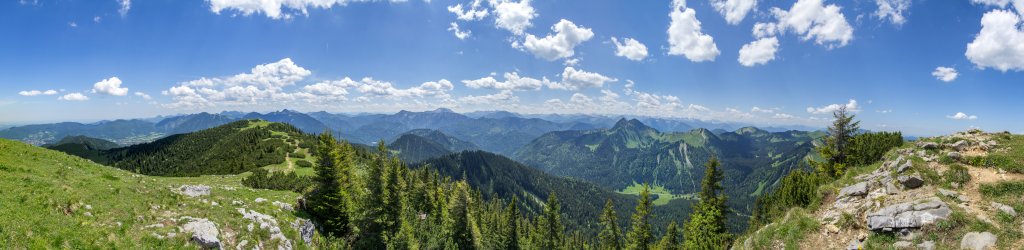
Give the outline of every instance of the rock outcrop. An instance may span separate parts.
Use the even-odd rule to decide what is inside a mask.
[[[891,205],[871,213],[867,215],[867,224],[869,230],[890,232],[905,229],[914,229],[931,224],[938,220],[947,218],[952,212],[948,205],[937,198],[932,198]]]
[[[219,231],[215,223],[206,219],[196,218],[192,218],[190,222],[186,223],[182,228],[185,233],[192,233],[191,240],[200,246],[205,249],[220,249],[221,243],[219,238]]]
[[[178,188],[175,191],[180,194],[194,198],[201,196],[206,196],[210,195],[211,187],[203,185],[183,185]]]
[[[997,241],[997,237],[993,234],[989,232],[970,232],[965,234],[961,241],[960,247],[961,249],[982,250],[993,248],[995,247]]]

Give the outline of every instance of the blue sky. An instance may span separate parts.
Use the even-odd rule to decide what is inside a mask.
[[[457,111],[506,110],[524,113],[586,113],[681,117],[771,125],[799,124],[820,126],[829,120],[828,112],[840,104],[856,111],[865,129],[902,130],[909,134],[932,135],[976,127],[988,130],[1024,133],[1024,97],[1024,32],[1019,27],[1024,0],[973,0],[949,1],[889,0],[828,1],[816,0],[726,0],[650,1],[594,0],[528,1],[509,0],[457,1],[361,1],[327,0],[267,1],[262,7],[253,0],[120,0],[75,1],[19,0],[0,3],[0,123],[5,124],[62,121],[88,121],[222,110],[268,111],[286,108],[304,111],[359,112],[388,112],[450,108]]]

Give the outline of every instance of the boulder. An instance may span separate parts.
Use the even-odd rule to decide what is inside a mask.
[[[177,193],[194,198],[194,197],[205,196],[210,195],[211,187],[203,185],[182,185],[177,189]]]
[[[294,211],[294,209],[291,204],[289,204],[282,202],[278,201],[274,201],[272,204],[275,206],[276,206],[283,210],[290,211]]]
[[[902,173],[911,168],[912,168],[912,162],[910,161],[906,161],[906,162],[898,167],[896,171],[898,173]]]
[[[855,239],[852,239],[847,245],[846,249],[849,250],[859,250],[863,249],[863,242],[859,240]]]
[[[958,151],[962,151],[966,150],[969,145],[969,143],[968,142],[964,140],[960,140],[950,145],[950,147],[951,147]]]
[[[868,229],[875,231],[893,232],[902,229],[915,229],[925,225],[929,225],[941,219],[946,219],[952,212],[948,205],[940,200],[936,196],[928,199],[924,199],[912,202],[901,203],[888,206],[867,215],[867,221]]]
[[[933,142],[921,142],[917,143],[917,146],[924,149],[936,149],[940,146],[937,143]]]
[[[205,249],[219,249],[221,245],[219,238],[219,232],[215,223],[206,219],[191,219],[191,221],[183,226],[184,231],[192,234],[191,239],[193,241]]]
[[[869,188],[868,182],[864,181],[853,185],[842,188],[839,193],[839,197],[850,196],[864,196],[868,194]]]
[[[298,219],[292,223],[292,227],[296,229],[296,230],[300,232],[300,236],[303,241],[308,246],[312,245],[312,239],[314,235],[315,226],[310,220],[304,219]]]
[[[993,234],[989,232],[970,232],[965,234],[961,241],[960,248],[962,249],[983,250],[995,247],[997,241],[997,237]]]
[[[886,194],[893,195],[898,194],[900,190],[899,189],[897,186],[890,181],[889,181],[885,183],[885,188]]]
[[[917,245],[918,249],[923,250],[934,250],[935,248],[935,243],[932,241],[925,241]]]
[[[915,174],[913,175],[902,175],[897,178],[897,180],[907,188],[914,189],[912,188],[917,188],[923,185],[924,181],[919,175]]]
[[[913,243],[908,241],[897,241],[891,246],[896,249],[908,249],[912,247],[913,245]]]
[[[947,156],[952,159],[957,160],[959,160],[960,159],[962,155],[958,152],[954,152],[956,151],[947,153]]]
[[[970,200],[964,195],[962,195],[954,191],[941,188],[938,188],[939,193],[945,196],[958,199],[962,202],[967,202]]]
[[[1016,217],[1017,215],[1013,207],[1008,206],[997,202],[992,202],[991,205],[994,208],[1007,214],[1013,216],[1011,217]]]
[[[259,228],[269,232],[270,240],[277,240],[280,242],[279,249],[292,249],[292,243],[282,232],[277,221],[274,217],[251,210],[247,210],[243,208],[238,208],[237,211],[242,215],[244,219],[248,219],[254,223],[258,224]],[[252,227],[248,230],[252,231]]]

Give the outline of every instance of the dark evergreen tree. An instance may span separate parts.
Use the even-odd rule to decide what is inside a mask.
[[[680,235],[677,228],[675,221],[672,221],[667,228],[661,240],[658,242],[657,249],[662,250],[682,250],[683,248],[682,242],[680,239]]]
[[[454,194],[447,207],[447,211],[444,222],[445,249],[456,249],[460,250],[475,249],[475,245],[473,239],[468,212],[468,208],[469,204],[464,183],[458,183]]]
[[[631,219],[631,231],[626,236],[626,249],[637,250],[646,250],[651,249],[651,244],[654,239],[649,219],[652,208],[652,204],[650,199],[649,186],[645,183],[640,193],[640,200]]]
[[[520,249],[519,238],[519,221],[522,215],[519,212],[517,198],[513,197],[507,208],[508,211],[504,222],[506,225],[502,232],[503,244],[498,248],[507,250]]]
[[[611,199],[608,199],[607,201],[600,219],[601,227],[602,229],[598,236],[599,248],[603,250],[618,250],[622,249],[621,234],[616,213]]]
[[[701,190],[699,194],[700,201],[695,206],[688,223],[684,232],[684,249],[727,249],[731,240],[731,236],[726,225],[726,215],[729,209],[725,204],[726,198],[722,189],[721,182],[724,177],[716,157],[712,157],[705,165],[705,175],[702,179],[701,184]]]
[[[859,129],[859,121],[854,121],[855,115],[850,114],[844,106],[833,112],[834,120],[832,124],[828,129],[828,135],[825,139],[824,144],[816,149],[820,155],[824,158],[824,162],[811,162],[818,172],[827,176],[834,178],[842,175],[849,164],[850,148],[850,144],[852,139]]]
[[[551,192],[548,197],[542,217],[543,218],[538,224],[541,238],[538,246],[542,249],[562,249],[564,241],[564,227],[561,221],[561,211],[560,204],[554,192]]]
[[[354,247],[361,249],[380,249],[385,248],[384,236],[387,222],[387,218],[385,214],[385,200],[386,196],[385,192],[386,186],[385,182],[388,160],[387,149],[383,146],[385,142],[381,141],[378,144],[378,150],[376,155],[372,157],[371,163],[367,166],[366,179],[364,183],[366,193],[361,195],[359,206],[362,212],[358,219],[358,230],[359,234]]]
[[[339,181],[340,174],[338,168],[339,161],[342,155],[334,138],[328,131],[318,137],[317,164],[315,168],[317,175],[316,180],[317,186],[315,190],[307,196],[307,209],[310,213],[313,220],[317,222],[321,231],[326,235],[334,237],[346,237],[350,231],[349,225],[350,219],[348,212],[348,201],[345,196],[345,191]]]

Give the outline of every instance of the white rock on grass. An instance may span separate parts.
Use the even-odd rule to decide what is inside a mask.
[[[292,223],[292,227],[299,231],[302,239],[306,245],[312,245],[312,240],[315,231],[315,227],[313,223],[309,220],[300,218]]]
[[[1013,217],[1017,217],[1017,214],[1013,207],[996,202],[992,202],[991,205],[994,208]]]
[[[176,189],[177,193],[187,196],[192,197],[206,196],[210,195],[211,188],[209,186],[201,185],[183,185]]]
[[[195,242],[202,247],[206,249],[219,249],[221,245],[219,238],[219,231],[215,223],[206,219],[197,219],[193,218],[191,221],[183,226],[184,232],[192,234],[191,240]]]
[[[970,232],[965,234],[961,241],[960,248],[962,249],[983,250],[987,249],[994,248],[997,241],[997,237],[993,234],[989,232]]]
[[[867,219],[868,230],[891,232],[903,229],[914,229],[931,224],[939,220],[946,219],[952,212],[946,203],[943,202],[936,197],[911,202],[901,203],[888,206],[868,214]]]
[[[268,200],[264,198],[259,198],[259,197],[254,200],[255,203],[260,203],[265,202]]]
[[[839,193],[839,197],[848,196],[865,196],[868,192],[868,183],[867,181],[861,182],[853,185],[842,188]]]
[[[239,208],[236,210],[244,216],[242,217],[260,225],[258,228],[266,230],[270,233],[270,239],[273,240],[275,239],[280,241],[279,249],[284,249],[288,250],[292,249],[292,243],[282,232],[277,221],[274,217],[251,210],[247,210],[243,208]]]
[[[272,204],[282,209],[283,210],[290,211],[294,211],[294,208],[290,204],[278,201],[274,201]]]

